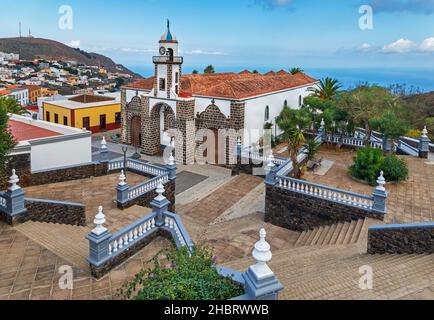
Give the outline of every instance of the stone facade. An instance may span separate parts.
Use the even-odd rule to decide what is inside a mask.
[[[280,188],[276,186],[268,185],[266,187],[265,221],[281,227],[300,232],[310,230],[318,227],[330,225],[341,222],[349,222],[360,219],[371,218],[380,220],[384,220],[384,214],[377,212],[354,207],[339,203],[322,199]]]
[[[434,223],[427,224],[411,225],[382,226],[370,228],[368,235],[368,254],[434,254]]]
[[[25,199],[25,206],[27,210],[27,214],[21,216],[17,222],[22,223],[26,221],[32,221],[50,223],[62,224],[78,226],[86,226],[85,206],[81,204],[35,199]]]

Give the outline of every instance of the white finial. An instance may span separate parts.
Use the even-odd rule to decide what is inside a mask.
[[[17,175],[16,174],[16,170],[14,169],[12,169],[12,175],[10,177],[9,181],[8,181],[10,185],[8,189],[8,190],[13,191],[20,189],[22,189],[18,185],[17,183],[20,181]]]
[[[322,118],[321,123],[321,128],[324,128],[325,124],[324,118]]]
[[[160,202],[166,199],[166,197],[164,197],[163,193],[165,192],[164,185],[160,182],[157,187],[156,191],[158,195],[155,199],[156,201],[160,201]]]
[[[105,137],[103,136],[101,143],[101,150],[106,150],[107,148],[107,143]]]
[[[175,159],[173,154],[173,150],[170,155],[168,165],[172,166],[175,165]]]
[[[94,224],[97,226],[91,232],[99,236],[100,235],[107,231],[107,230],[108,229],[103,226],[106,221],[105,216],[103,212],[103,208],[101,205],[98,209],[98,212],[96,216],[95,215]]]
[[[429,136],[427,136],[428,132],[427,127],[425,126],[422,132],[422,137],[425,138]]]
[[[263,227],[260,231],[260,240],[256,243],[252,254],[254,259],[256,260],[256,264],[251,267],[258,277],[260,279],[266,277],[272,276],[274,274],[267,264],[272,258],[271,247],[266,241],[266,232]]]
[[[237,145],[241,145],[241,142],[242,138],[241,137],[237,137]]]
[[[381,191],[385,191],[386,190],[384,186],[385,186],[386,182],[385,178],[384,177],[384,173],[385,172],[381,171],[380,175],[377,181],[378,185],[376,189]]]
[[[122,170],[120,175],[119,177],[119,181],[118,185],[121,186],[125,186],[127,184],[126,181],[126,177],[123,170]]]

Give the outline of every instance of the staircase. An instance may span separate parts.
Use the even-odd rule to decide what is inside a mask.
[[[284,287],[280,296],[281,300],[318,299],[324,300],[341,299],[399,299],[422,291],[428,288],[433,289],[434,273],[432,269],[434,262],[434,255],[371,255],[363,254],[364,250],[360,245],[351,244],[345,247],[340,246],[314,247],[307,249],[303,247],[297,247],[273,252],[273,259],[268,264]],[[374,290],[362,290],[359,286],[360,277],[359,268],[366,265],[372,267],[374,274]],[[243,271],[255,262],[251,257],[225,264],[225,266],[236,270]]]
[[[85,237],[90,231],[89,227],[85,227],[57,224],[36,222],[30,221],[16,226],[15,229],[19,231],[29,238],[65,260],[83,270],[88,270],[88,265],[87,258],[89,253],[88,242]]]
[[[367,219],[355,220],[350,222],[340,223],[328,226],[319,227],[312,230],[302,232],[295,244],[295,247],[314,246],[346,245],[366,242],[367,238],[368,226],[384,224],[382,221],[366,218]]]

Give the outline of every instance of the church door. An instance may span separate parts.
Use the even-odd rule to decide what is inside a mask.
[[[141,145],[141,121],[140,117],[136,116],[132,118],[131,123],[131,144],[134,146],[140,147]]]

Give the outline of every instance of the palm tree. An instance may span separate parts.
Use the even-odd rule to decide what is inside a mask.
[[[298,156],[302,147],[305,145],[306,140],[302,130],[298,127],[284,134],[284,137],[287,142],[290,156],[292,162],[293,168],[292,174],[295,179],[300,179],[302,174],[301,167],[298,161]]]
[[[0,100],[0,107],[3,108],[9,113],[20,115],[23,115],[28,114],[28,111],[17,102],[14,98],[8,97],[1,97]]]
[[[302,73],[304,72],[301,68],[297,67],[293,67],[295,68],[291,68],[290,71],[291,74],[294,75],[298,73]]]
[[[313,96],[316,96],[324,100],[331,100],[338,93],[340,88],[342,88],[342,86],[340,82],[336,79],[331,79],[333,78],[326,77],[325,79],[321,79],[319,84],[315,87],[311,87],[307,90],[312,93]]]

